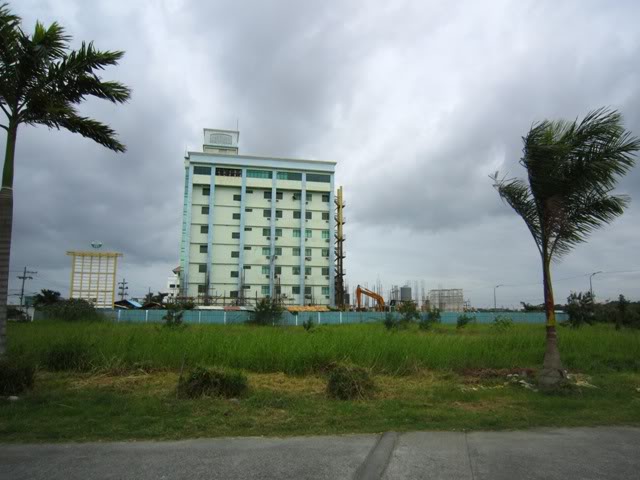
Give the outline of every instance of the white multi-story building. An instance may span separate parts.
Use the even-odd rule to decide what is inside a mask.
[[[185,186],[180,264],[180,286],[182,296],[211,301],[222,298],[237,299],[238,303],[250,303],[266,296],[282,298],[285,303],[295,305],[318,304],[334,305],[334,182],[335,162],[242,155],[238,154],[239,131],[204,129],[203,152],[188,152],[185,159]]]

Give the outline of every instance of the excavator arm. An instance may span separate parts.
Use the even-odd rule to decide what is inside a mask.
[[[385,304],[384,300],[382,296],[372,291],[362,287],[358,284],[356,291],[357,308],[359,311],[362,307],[362,296],[363,294],[369,297],[374,299],[377,303],[376,308],[377,311],[385,311]]]

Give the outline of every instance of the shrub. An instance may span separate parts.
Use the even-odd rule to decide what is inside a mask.
[[[419,323],[419,328],[425,330],[430,329],[433,324],[439,324],[441,321],[441,317],[439,309],[434,309],[429,311],[425,318],[424,315]]]
[[[472,316],[465,314],[463,314],[458,317],[456,325],[458,329],[466,327],[469,324],[476,323],[476,318]]]
[[[398,327],[398,321],[396,320],[391,312],[387,312],[385,315],[383,323],[386,329],[389,330],[394,329]]]
[[[280,303],[277,299],[269,297],[264,297],[257,303],[251,319],[248,323],[251,323],[257,325],[272,325],[279,324],[282,319],[282,315],[284,310]]]
[[[180,307],[180,305],[167,305],[167,313],[162,317],[165,322],[165,326],[168,327],[173,328],[187,326],[183,323],[183,319],[184,311]]]
[[[493,322],[493,326],[496,330],[500,331],[504,331],[510,329],[513,325],[513,321],[511,318],[504,316],[500,315],[496,316],[496,317]]]
[[[71,298],[73,299],[62,300],[45,307],[42,310],[47,318],[68,321],[91,321],[102,320],[104,317],[97,312],[91,303],[83,299]]]
[[[314,328],[314,324],[313,319],[310,315],[309,318],[305,321],[302,324],[305,331],[310,331]]]
[[[218,369],[209,369],[202,367],[196,367],[187,375],[178,382],[178,395],[187,398],[198,398],[204,396],[216,396],[230,398],[237,397],[245,393],[248,389],[248,381],[246,375],[238,371]]]
[[[44,354],[42,361],[43,365],[49,370],[53,371],[74,370],[81,371],[89,369],[91,365],[90,358],[90,349],[88,344],[77,339],[71,339],[60,343],[52,345]]]
[[[13,306],[7,306],[6,314],[8,321],[23,322],[29,322],[30,320],[29,316],[24,311],[17,307]]]
[[[330,397],[342,400],[359,399],[363,399],[369,397],[375,390],[375,385],[369,373],[366,369],[352,365],[339,364],[332,367],[329,373],[327,388],[327,392]]]
[[[412,301],[406,301],[402,302],[398,308],[398,312],[402,315],[401,322],[405,326],[416,321],[420,319],[420,315],[418,311],[416,303]]]
[[[35,370],[33,366],[25,363],[21,363],[16,361],[6,359],[0,361],[0,395],[5,396],[17,395],[32,387],[34,382]]]
[[[583,292],[578,293],[572,292],[567,299],[566,311],[569,316],[568,324],[572,327],[576,328],[586,324],[592,324],[595,319],[595,311],[593,298],[590,292],[582,293]]]

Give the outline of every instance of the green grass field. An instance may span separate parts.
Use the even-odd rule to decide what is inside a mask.
[[[29,324],[11,324],[9,330],[9,351],[12,356],[24,357],[38,363],[51,346],[73,339],[90,346],[91,362],[96,369],[142,365],[158,368],[179,369],[184,358],[187,364],[217,365],[243,369],[254,372],[282,372],[290,374],[300,374],[318,371],[331,362],[346,360],[379,373],[406,374],[423,369],[441,369],[539,367],[544,350],[544,327],[540,325],[516,325],[504,332],[496,331],[491,325],[473,325],[462,329],[441,325],[426,333],[415,328],[389,332],[380,324],[322,326],[309,333],[300,328],[288,327],[279,328],[239,326],[192,325],[177,331],[157,325],[143,324],[41,322]],[[559,341],[565,366],[571,370],[587,372],[640,371],[640,331],[617,331],[607,324],[579,329],[559,328]]]
[[[558,335],[565,365],[595,387],[572,388],[560,394],[543,393],[507,383],[505,368],[539,368],[544,348],[544,328],[539,325],[517,325],[501,333],[487,325],[475,325],[461,330],[443,325],[425,333],[416,328],[389,333],[382,325],[326,326],[309,333],[300,328],[229,326],[190,326],[177,332],[155,325],[46,322],[9,325],[10,354],[39,364],[35,387],[16,402],[0,400],[0,442],[119,440],[136,439],[170,439],[238,435],[296,435],[418,430],[518,429],[541,426],[640,425],[640,331],[617,331],[604,325],[574,330],[561,328]],[[190,400],[176,398],[176,386],[183,357],[187,365],[227,366],[244,370],[249,378],[249,393],[238,399],[203,398]],[[353,402],[328,399],[323,371],[328,363],[345,360],[371,369],[377,388],[372,398]],[[45,369],[48,350],[70,340],[90,346],[89,368],[82,372],[52,372]]]

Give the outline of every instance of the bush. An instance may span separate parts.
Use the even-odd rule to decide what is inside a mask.
[[[260,300],[256,305],[255,310],[249,323],[262,326],[279,324],[282,319],[282,315],[284,310],[279,301],[275,298],[265,297]]]
[[[384,319],[383,323],[386,329],[389,330],[394,329],[398,327],[398,321],[396,320],[391,312],[387,312]]]
[[[363,368],[351,365],[338,364],[333,366],[330,370],[327,387],[327,392],[330,397],[342,400],[359,399],[363,399],[369,397],[375,390],[375,385],[368,371]]]
[[[162,317],[165,322],[165,326],[170,328],[183,327],[187,325],[183,324],[183,319],[184,311],[180,307],[180,305],[167,305],[167,313]]]
[[[511,318],[504,316],[500,315],[496,316],[496,317],[493,322],[493,326],[496,330],[500,331],[504,331],[510,329],[513,325],[513,321]]]
[[[17,395],[32,387],[34,383],[35,368],[31,365],[10,360],[0,360],[0,395],[5,396]]]
[[[418,311],[416,303],[412,301],[406,301],[402,302],[398,308],[398,312],[402,315],[401,323],[407,326],[415,321],[420,319],[420,314]]]
[[[458,329],[463,328],[470,324],[476,323],[476,318],[472,316],[465,314],[463,314],[458,317],[456,325]]]
[[[425,330],[430,329],[433,324],[439,324],[441,321],[441,317],[439,309],[435,309],[430,311],[429,311],[427,315],[420,320],[419,324],[419,328]]]
[[[302,324],[305,331],[310,331],[314,328],[314,324],[313,319],[310,315],[309,318],[305,321]]]
[[[202,367],[196,367],[185,377],[180,380],[178,384],[178,395],[185,398],[198,398],[204,396],[216,396],[230,398],[241,396],[248,390],[248,381],[246,375],[237,371],[217,369],[209,369]]]
[[[91,303],[83,299],[78,299],[74,298],[72,299],[62,300],[43,308],[42,311],[47,318],[68,321],[94,321],[104,319],[104,317],[97,312]]]
[[[19,308],[14,306],[7,306],[6,314],[8,321],[23,322],[29,322],[30,320],[29,316],[25,312]]]
[[[82,371],[87,370],[91,367],[90,356],[90,349],[88,344],[82,341],[76,339],[72,339],[51,346],[48,351],[46,351],[42,360],[43,365],[49,370],[54,371],[73,370]]]
[[[572,327],[576,328],[586,324],[593,324],[595,317],[595,310],[593,297],[590,292],[582,293],[583,292],[578,293],[572,292],[567,299],[566,311],[569,316],[568,324]]]

